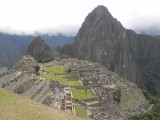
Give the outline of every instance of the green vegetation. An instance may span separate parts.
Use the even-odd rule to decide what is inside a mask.
[[[88,89],[87,87],[83,89],[79,89],[72,87],[75,86],[81,86],[80,82],[78,80],[77,76],[76,71],[71,69],[71,67],[67,64],[63,64],[65,65],[56,65],[50,66],[44,65],[40,71],[40,75],[44,78],[45,78],[45,82],[50,83],[50,80],[58,81],[61,84],[65,85],[72,86],[71,91],[72,89],[73,98],[77,100],[82,102],[84,104],[86,103],[82,100],[93,98],[95,98],[96,97],[91,90],[92,89]],[[86,118],[84,119],[88,118],[88,116],[85,109],[84,109],[80,106],[76,104],[75,107],[76,112],[77,116],[81,118]],[[84,82],[84,85],[86,86],[88,85],[88,81]]]
[[[54,66],[48,67],[44,66],[42,67],[42,71],[40,71],[40,75],[44,78],[45,78],[45,82],[49,83],[50,80],[54,80],[59,82],[60,83],[64,85],[75,86],[80,86],[80,84],[78,80],[69,80],[66,74],[65,75],[65,70],[64,66],[56,65],[58,66]]]
[[[115,100],[119,103],[120,103],[121,95],[121,89],[119,87],[117,91],[116,89],[113,93],[114,99]]]
[[[40,70],[40,74],[44,79],[45,77],[45,82],[48,83],[49,83],[50,80],[55,80],[61,83],[62,84],[67,85],[67,81],[66,77],[67,77],[64,72],[64,67],[62,66],[53,66],[49,67],[43,66],[41,72]],[[57,74],[59,75],[56,75]]]
[[[44,105],[38,103],[27,98],[23,96],[20,96],[16,94],[12,93],[11,92],[0,89],[0,119],[3,120],[58,120],[76,120],[80,119],[72,115],[57,109],[51,108]]]
[[[123,87],[120,88],[121,90],[120,98],[121,96],[120,100],[119,107],[121,110],[127,110],[128,109],[135,104],[136,104],[140,102],[145,98],[141,91],[142,90],[140,90],[137,88],[131,88],[130,86],[129,90],[127,90],[128,88],[122,84]]]
[[[68,81],[68,85],[71,86],[80,86],[80,82],[77,80],[73,81]]]
[[[48,62],[53,60],[54,58],[53,52],[52,51],[49,47],[41,37],[36,37],[29,45],[27,49],[27,50],[26,54],[30,55],[35,59],[36,59],[37,62],[42,63]]]
[[[33,100],[39,93],[40,92],[37,92],[33,94],[30,98]]]
[[[34,67],[35,69],[35,73],[38,77],[40,75],[39,70],[40,70],[40,66],[36,66]]]
[[[65,70],[64,66],[56,65],[58,66],[53,66],[49,67],[43,66],[41,71],[40,72],[41,76],[46,79],[44,80],[49,83],[50,80],[54,80],[59,82],[60,83],[64,85],[75,86],[80,86],[80,84],[78,80],[70,80],[64,72]],[[89,89],[77,89],[73,88],[72,91],[73,95],[75,99],[82,100],[86,99],[93,98],[95,97],[91,90]],[[71,74],[69,75],[72,75],[72,71]]]
[[[84,119],[88,118],[88,116],[85,109],[80,106],[81,105],[75,104],[76,116],[81,117],[79,118],[84,118]]]
[[[59,65],[55,66],[48,67],[44,66],[43,69],[51,73],[57,74],[62,73],[64,73],[64,67]]]
[[[141,115],[134,116],[129,118],[129,120],[160,120],[160,99],[156,97],[151,95],[145,91],[143,91],[143,93],[148,100],[149,100],[150,104],[154,104],[154,105],[151,111],[148,113]]]
[[[74,99],[82,100],[87,99],[94,98],[95,97],[93,93],[90,89],[89,90],[88,88],[86,93],[85,89],[78,89],[72,88],[72,90],[71,88]]]
[[[67,66],[67,71],[66,69],[67,74],[71,73],[71,67],[69,66]]]

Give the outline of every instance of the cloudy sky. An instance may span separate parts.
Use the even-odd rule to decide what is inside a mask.
[[[160,33],[160,0],[0,0],[0,32],[14,33],[19,34],[24,34],[45,33],[52,34],[61,33],[67,35],[75,35],[77,32],[88,13],[92,11],[95,7],[99,5],[103,5],[107,7],[113,16],[119,20],[127,29],[132,29],[138,31],[136,32],[143,31],[149,32],[151,31],[155,33],[158,32]]]

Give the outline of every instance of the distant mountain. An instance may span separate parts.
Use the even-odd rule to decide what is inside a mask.
[[[71,43],[73,42],[74,38],[73,36],[66,36],[59,34],[60,35],[50,36],[46,34],[47,35],[40,35],[40,37],[51,47],[49,48],[54,48],[58,46],[62,46],[66,44]]]
[[[21,58],[25,52],[26,49],[29,44],[33,38],[33,36],[24,36],[12,35],[0,33],[0,66],[4,66],[11,67],[17,62],[17,60]]]
[[[160,39],[160,35],[155,35],[157,36],[153,36]]]
[[[135,30],[140,34],[144,34],[152,36],[158,38],[160,38],[160,33],[159,29],[151,28],[152,29],[140,30]]]
[[[78,57],[76,58],[92,61],[98,62],[102,64],[110,70],[116,73],[126,79],[137,84],[140,87],[149,91],[154,95],[160,95],[160,40],[155,38],[148,35],[141,34],[137,34],[131,30],[126,30],[122,25],[117,19],[113,18],[107,8],[103,6],[97,6],[92,12],[88,14],[79,31],[75,38],[74,44],[65,45],[60,51],[73,57]]]
[[[34,36],[18,35],[12,35],[1,33],[0,34],[0,66],[4,66],[11,67],[23,56],[26,51],[27,47],[34,38]],[[61,34],[58,35],[51,36],[47,35],[41,35],[41,36],[45,41],[51,48],[55,48],[57,46],[61,46],[68,43],[72,43],[74,37],[70,36],[59,35]]]

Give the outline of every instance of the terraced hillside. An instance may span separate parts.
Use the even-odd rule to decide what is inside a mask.
[[[49,84],[51,85],[45,83],[41,78],[40,76],[36,76],[34,68],[38,65],[33,59],[31,56],[26,56],[22,58],[15,67],[18,70],[9,70],[6,68],[0,68],[0,88],[2,88],[6,90],[11,91],[18,94],[25,96],[40,103],[44,104],[53,108],[58,108],[66,111],[66,112],[74,114],[74,103],[72,106],[72,95],[69,87],[65,87],[57,82],[53,82]],[[64,103],[64,98],[66,98],[65,100],[68,102]],[[22,70],[20,66],[24,66],[22,68]],[[59,101],[59,97],[61,101]]]
[[[53,108],[57,108],[77,116],[81,118],[87,119],[92,118],[96,120],[100,120],[127,119],[128,117],[148,112],[152,109],[152,105],[148,102],[140,89],[133,83],[127,81],[123,79],[116,74],[107,70],[106,68],[97,63],[93,63],[88,61],[83,60],[69,59],[58,59],[47,63],[39,64],[40,68],[40,76],[36,76],[33,70],[34,66],[28,68],[30,69],[25,69],[22,71],[9,70],[6,68],[0,68],[0,88],[2,88],[27,97],[40,103],[44,104]],[[23,59],[28,62],[28,58]]]
[[[76,112],[73,100],[73,96],[71,90],[72,89],[68,86],[68,82],[70,86],[79,86],[80,84],[78,80],[76,78],[75,80],[71,79],[71,81],[68,81],[67,76],[65,75],[63,66],[53,66],[47,70],[51,70],[51,74],[48,74],[48,75],[45,81],[41,76],[36,76],[34,73],[34,65],[30,63],[33,59],[29,58],[26,57],[21,58],[23,59],[23,68],[25,69],[20,69],[19,66],[22,66],[21,62],[19,62],[17,70],[21,70],[19,71],[13,70],[9,70],[6,68],[0,68],[0,88],[2,88],[27,97],[40,103],[44,104],[53,108],[57,108],[65,111],[72,114],[72,115],[76,114]],[[50,81],[51,78],[56,78],[57,81]],[[42,74],[45,73],[42,68]],[[54,72],[54,76],[52,75]],[[84,117],[87,118],[89,117]]]
[[[41,64],[41,69],[40,73],[43,78],[44,82],[50,83],[50,81],[55,81],[64,86],[70,86],[73,97],[73,102],[76,115],[80,117],[87,118],[87,116],[91,117],[97,120],[102,119],[100,120],[111,119],[124,119],[129,117],[135,115],[148,112],[148,109],[150,106],[149,102],[146,99],[142,93],[142,92],[136,85],[125,80],[121,78],[117,75],[109,71],[101,65],[87,61],[73,59],[70,59],[66,60],[58,60],[43,64]],[[82,112],[78,111],[82,110]]]
[[[73,115],[72,115],[60,110],[51,108],[44,105],[40,104],[25,97],[21,96],[18,95],[8,91],[0,89],[0,120],[80,120],[80,118],[78,118]]]
[[[60,92],[61,94],[65,93],[60,89],[67,87],[71,90],[70,91],[72,98],[72,103],[71,103],[73,107],[72,112],[73,113],[79,117],[87,119],[88,118],[87,111],[82,107],[75,102],[77,100],[79,101],[91,98],[94,98],[95,96],[91,90],[91,89],[88,88],[87,90],[87,94],[86,95],[85,88],[84,89],[80,80],[79,82],[79,79],[75,70],[71,70],[70,65],[72,63],[68,61],[70,60],[62,60],[60,61],[53,61],[48,63],[42,64],[40,65],[42,66],[40,71],[40,75],[41,75],[44,82],[49,84],[53,87],[51,88],[57,88],[56,93]],[[65,99],[66,98],[62,99],[60,97],[59,95],[58,100],[63,101],[67,104],[67,100]],[[62,105],[61,109],[66,110],[63,106],[63,104],[59,104],[61,107]],[[55,104],[53,100],[52,104]],[[56,83],[58,84],[55,84]],[[60,85],[62,86],[59,86]]]

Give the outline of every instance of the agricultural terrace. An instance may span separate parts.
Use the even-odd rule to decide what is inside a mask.
[[[82,100],[93,98],[95,98],[95,97],[93,93],[90,89],[80,89],[72,88],[72,92],[74,99],[77,99],[81,101]]]
[[[88,116],[86,110],[84,108],[77,104],[75,104],[76,116],[81,117],[79,118],[84,118],[84,119],[88,118]]]
[[[80,86],[80,81],[79,83],[78,79],[74,79],[73,81],[73,79],[69,79],[67,75],[66,70],[67,69],[66,66],[58,65],[54,66],[52,66],[46,67],[48,66],[43,66],[41,72],[40,70],[40,74],[44,79],[45,77],[45,82],[48,83],[49,83],[51,79],[52,80],[59,82],[61,84],[71,86]]]

